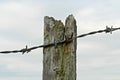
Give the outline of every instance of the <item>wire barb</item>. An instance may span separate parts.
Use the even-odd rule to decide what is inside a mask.
[[[105,29],[106,33],[109,33],[109,31],[112,35],[113,27],[113,26],[110,27],[106,26],[106,31]]]
[[[58,45],[65,43],[71,42],[73,39],[78,38],[85,37],[86,36],[95,34],[104,32],[107,33],[111,33],[112,35],[112,32],[120,29],[120,27],[118,28],[113,28],[113,26],[110,27],[106,26],[106,29],[102,30],[95,31],[83,34],[79,35],[75,37],[73,37],[73,32],[70,38],[68,40],[66,36],[65,35],[66,39],[65,40],[55,43],[53,43],[45,45],[46,44],[42,45],[29,48],[28,48],[27,44],[25,48],[19,50],[7,51],[1,51],[0,53],[6,54],[11,53],[16,53],[21,52],[22,54],[31,52],[32,50],[44,47],[46,47]]]
[[[26,47],[22,49],[21,50],[21,51],[23,55],[26,51],[28,54],[28,48],[26,44]]]

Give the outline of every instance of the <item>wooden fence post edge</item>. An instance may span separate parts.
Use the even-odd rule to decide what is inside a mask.
[[[44,48],[43,49],[43,80],[76,80],[76,50],[77,42],[76,37],[74,40],[69,43],[65,43],[61,45],[52,46]],[[65,23],[65,27],[63,24],[60,20],[56,20],[52,17],[45,16],[44,19],[44,44],[56,43],[63,40],[71,38],[77,36],[77,30],[76,21],[73,16],[74,15],[69,15],[66,19]]]

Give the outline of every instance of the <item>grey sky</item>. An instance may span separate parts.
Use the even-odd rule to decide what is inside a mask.
[[[52,0],[0,0],[0,46],[1,44],[0,50],[9,50],[20,49],[27,45],[31,47],[32,46],[43,44],[43,34],[44,24],[43,20],[44,16],[52,16],[56,19],[60,19],[64,22],[65,18],[70,14],[73,14],[75,18],[77,21],[78,30],[78,34],[87,33],[87,32],[101,29],[105,29],[106,24],[107,25],[112,25],[115,27],[119,27],[120,25],[120,11],[119,6],[120,0],[58,0],[60,1]],[[92,36],[88,36],[80,39],[78,39],[77,50],[77,80],[120,80],[120,51],[119,46],[120,44],[119,39],[120,32],[118,31],[117,31],[112,34],[96,34]],[[28,54],[20,55],[22,54],[11,54],[3,55],[5,54],[0,54],[0,80],[42,80],[42,49],[38,49],[33,51]]]

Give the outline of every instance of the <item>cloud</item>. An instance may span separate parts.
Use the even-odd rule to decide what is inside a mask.
[[[67,15],[65,14],[74,13],[77,21],[78,29],[78,34],[86,33],[92,31],[101,29],[105,29],[106,24],[107,25],[112,25],[116,27],[120,26],[119,25],[120,19],[115,17],[114,15],[119,16],[115,14],[118,10],[115,6],[112,8],[111,4],[107,4],[109,1],[94,2],[90,3],[86,0],[84,4],[84,5],[76,4],[78,5],[73,6],[65,4],[62,3],[63,7],[61,7],[61,3],[59,7],[58,7],[51,4],[51,3],[46,2],[44,3],[49,4],[46,9],[44,4],[40,1],[35,0],[35,2],[31,0],[20,0],[22,1],[16,0],[17,1],[13,0],[6,2],[0,3],[0,34],[0,43],[2,47],[0,47],[0,50],[7,50],[20,49],[24,47],[27,44],[31,46],[42,44],[43,40],[43,19],[44,15],[53,15],[59,18],[64,18],[62,17]],[[120,70],[119,69],[119,65],[120,67],[119,60],[119,51],[120,53],[119,46],[119,38],[118,36],[119,32],[115,31],[112,35],[106,34],[95,35],[79,39],[78,41],[77,54],[77,71],[78,79],[88,80],[88,78],[92,80],[100,79],[104,80],[105,79],[109,80],[110,78],[113,79],[119,79],[119,75],[113,75],[118,73],[114,71]],[[33,51],[28,54],[23,55],[19,54],[1,55],[0,56],[0,63],[1,61],[0,67],[2,72],[0,74],[4,74],[0,78],[2,80],[14,80],[38,80],[43,78],[41,78],[42,72],[42,50],[40,49]],[[112,77],[108,78],[110,74],[107,73],[111,73]],[[69,8],[65,9],[67,5]],[[8,78],[4,78],[7,76]],[[57,5],[56,2],[55,5]],[[80,7],[79,9],[77,8]],[[117,10],[112,10],[115,9]]]
[[[114,78],[117,80],[119,79],[118,75],[116,79],[115,77],[115,75],[119,74],[120,73],[116,71],[120,69],[120,68],[116,66],[120,66],[119,62],[120,60],[118,57],[119,55],[120,50],[119,49],[119,36],[118,38],[119,33],[117,30],[115,33],[114,31],[112,35],[107,34],[103,34],[105,33],[99,35],[99,34],[94,35],[85,37],[80,39],[78,39],[77,56],[77,69],[78,79],[88,80],[89,79],[94,80],[98,79],[107,80],[105,79],[109,80],[111,75],[111,80],[114,79]],[[78,11],[75,15],[77,21],[78,31],[78,35],[93,31],[102,30],[100,29],[105,29],[106,24],[107,25],[111,26],[112,24],[115,27],[119,27],[120,24],[119,23],[120,19],[117,18],[105,19],[105,17],[100,14],[98,14],[98,8],[96,7],[88,7],[90,8],[85,8],[78,10]],[[104,15],[107,15],[105,12]],[[106,75],[110,75],[109,77]]]
[[[78,11],[77,15],[81,17],[88,17],[92,16],[95,12],[95,9],[93,8],[85,8],[81,9],[80,11]]]
[[[42,55],[41,53],[37,54],[39,50],[35,50],[37,51],[33,51],[30,55],[30,53],[28,54],[22,55],[18,53],[19,54],[13,54],[9,55],[11,54],[6,55],[2,55],[1,53],[0,58],[0,64],[1,62],[0,67],[0,72],[1,70],[0,75],[1,73],[0,78],[0,79],[3,78],[3,80],[5,80],[9,78],[12,80],[13,78],[13,80],[17,79],[17,80],[21,79],[26,80],[26,79],[28,80],[31,76],[31,79],[29,80],[32,80],[37,79],[35,80],[41,79],[42,71]],[[33,53],[35,54],[32,54]],[[5,78],[6,77],[8,78]]]
[[[6,78],[0,78],[2,80],[9,80],[7,79],[12,80],[40,80],[42,78],[32,77],[8,77]]]
[[[1,51],[6,50],[16,50],[24,48],[25,45],[31,46],[40,45],[37,43],[41,43],[42,45],[42,39],[41,39],[43,32],[42,30],[43,26],[44,4],[37,2],[30,2],[20,1],[22,2],[16,1],[5,1],[7,2],[0,3],[0,24],[0,45],[3,47],[0,47],[0,49]],[[41,78],[42,72],[42,50],[39,51],[39,49],[35,51],[30,52],[35,54],[28,54],[22,55],[18,53],[19,54],[10,54],[6,55],[2,54],[0,56],[0,72],[1,70],[0,74],[2,74],[0,77],[1,80],[8,80],[9,77],[9,80],[38,80]],[[7,79],[6,77],[7,75]],[[30,77],[32,78],[29,78]]]
[[[42,3],[41,5],[37,3],[35,4],[23,2],[9,2],[7,3],[1,3],[0,8],[0,18],[1,16],[0,20],[1,24],[0,22],[0,29],[2,32],[6,31],[10,31],[16,33],[14,34],[18,33],[25,36],[26,34],[26,38],[28,35],[28,39],[30,37],[31,39],[31,37],[35,38],[35,36],[32,35],[36,35],[37,38],[39,35],[37,34],[43,34],[41,33],[42,31],[41,27],[43,27],[43,20],[44,8]]]

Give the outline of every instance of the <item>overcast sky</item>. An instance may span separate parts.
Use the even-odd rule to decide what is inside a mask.
[[[0,51],[7,50],[21,49],[25,47],[25,45],[27,45],[31,47],[34,46],[43,44],[43,37],[44,21],[43,23],[44,16],[52,16],[56,19],[60,19],[64,22],[67,16],[71,14],[73,14],[77,22],[78,31],[78,35],[84,33],[101,29],[105,29],[106,24],[107,25],[111,26],[112,25],[115,27],[120,27],[120,0],[0,0],[0,42],[1,48],[0,46]],[[120,31],[116,31],[112,33],[114,34],[105,34],[107,33],[97,34],[78,39],[77,50],[77,80],[120,80]],[[42,80],[42,58],[43,56],[42,49],[37,49],[27,54],[21,55],[23,54],[0,54],[0,80]]]

